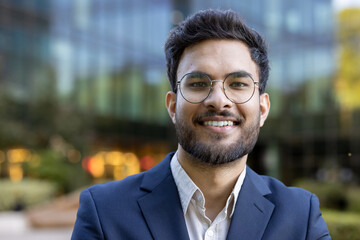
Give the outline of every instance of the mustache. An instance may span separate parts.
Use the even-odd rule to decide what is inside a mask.
[[[240,115],[236,115],[230,112],[230,111],[225,110],[223,111],[208,111],[200,114],[194,117],[193,122],[195,123],[200,122],[202,118],[207,117],[213,117],[217,116],[226,117],[230,117],[236,119],[236,121],[240,123],[241,124],[245,121],[244,117]]]

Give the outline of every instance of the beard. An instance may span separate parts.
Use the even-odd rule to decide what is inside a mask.
[[[209,165],[219,165],[229,163],[241,158],[252,151],[257,141],[260,128],[260,117],[258,114],[256,121],[250,123],[250,125],[246,127],[244,125],[245,120],[242,116],[236,118],[240,121],[238,127],[242,127],[242,132],[235,141],[230,144],[217,144],[220,140],[226,137],[225,135],[214,133],[207,133],[208,141],[201,141],[191,126],[184,121],[176,112],[175,115],[176,121],[175,126],[178,142],[185,151],[200,162]],[[234,115],[227,111],[219,112],[210,111],[202,114],[194,119],[195,125],[201,117],[208,116],[230,116],[234,117]]]

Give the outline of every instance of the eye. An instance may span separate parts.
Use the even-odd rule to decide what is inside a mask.
[[[229,75],[226,79],[226,84],[227,88],[235,90],[244,90],[248,89],[252,87],[253,83],[252,79],[247,75],[247,74],[239,72],[241,73],[234,73]]]
[[[233,81],[228,85],[232,88],[243,88],[248,87],[248,84],[242,81]]]
[[[205,82],[201,81],[195,82],[197,81],[189,83],[189,87],[198,88],[207,88],[209,84]]]
[[[245,79],[232,79],[232,80],[227,82],[227,87],[228,89],[237,90],[245,90],[250,88],[251,84],[250,83],[252,82],[246,81],[246,77]]]
[[[184,88],[185,88],[192,91],[198,91],[202,90],[207,89],[209,88],[211,83],[207,76],[205,74],[197,73],[191,73],[193,74],[189,74],[182,80],[183,84]]]

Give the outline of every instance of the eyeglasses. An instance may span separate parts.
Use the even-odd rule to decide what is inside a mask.
[[[226,76],[224,80],[211,80],[207,74],[200,72],[186,73],[177,84],[181,94],[185,100],[191,103],[200,103],[204,101],[210,94],[213,87],[213,82],[223,82],[223,90],[226,97],[231,101],[236,104],[241,104],[245,103],[251,99],[254,94],[255,90],[255,85],[259,85],[259,82],[255,82],[249,73],[245,72],[237,72],[231,73]]]

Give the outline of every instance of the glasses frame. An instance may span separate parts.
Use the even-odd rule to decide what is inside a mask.
[[[260,81],[254,81],[254,80],[250,74],[246,72],[234,72],[230,73],[225,76],[224,80],[212,80],[208,74],[201,72],[189,72],[191,73],[187,73],[178,81],[177,82],[177,87],[181,94],[184,99],[185,100],[190,103],[194,104],[198,104],[204,102],[210,95],[213,89],[213,82],[222,82],[222,87],[224,94],[228,100],[229,99],[232,102],[236,104],[243,104],[251,100],[255,92],[255,88],[256,86],[260,87],[259,82]],[[186,99],[182,92],[180,85],[181,81],[187,76],[191,74],[201,74],[207,77],[210,82],[210,86],[209,91],[206,97],[202,100],[198,102],[193,102]],[[238,103],[229,98],[226,93],[226,89],[224,84],[227,78],[231,75],[235,74],[237,73],[241,73],[245,75],[250,78],[253,82],[254,84],[254,88],[251,95],[246,101],[240,102]]]

